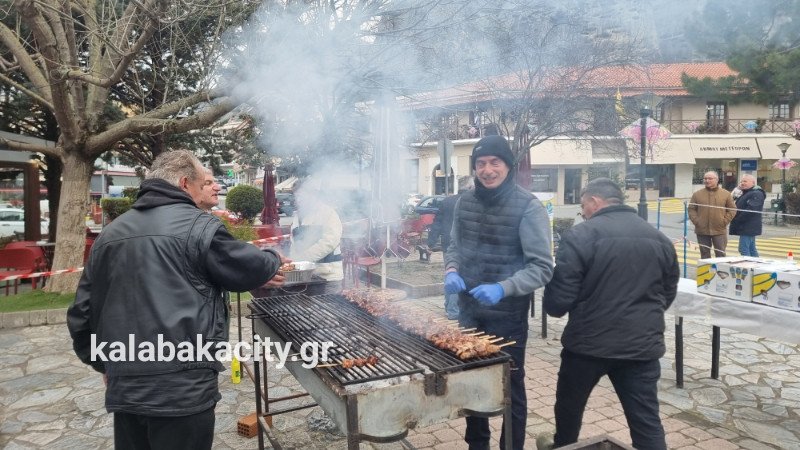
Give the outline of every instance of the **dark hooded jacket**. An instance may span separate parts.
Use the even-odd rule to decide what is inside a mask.
[[[664,333],[665,327],[664,314],[676,297],[679,278],[679,268],[675,248],[670,239],[637,216],[634,209],[624,205],[612,205],[599,210],[588,220],[575,226],[564,233],[557,254],[555,271],[552,279],[545,289],[543,305],[547,314],[557,317],[570,314],[561,339],[564,349],[574,353],[601,358],[637,360],[650,360],[660,358],[665,352]]]
[[[729,232],[731,235],[748,236],[757,236],[762,234],[762,213],[766,195],[762,189],[758,186],[754,186],[753,188],[743,191],[742,195],[735,199],[737,211],[735,216],[730,224]]]
[[[185,192],[163,180],[154,179],[143,182],[133,208],[106,226],[94,244],[81,278],[74,303],[68,310],[68,324],[75,352],[81,360],[109,377],[106,395],[107,411],[159,416],[174,416],[194,414],[214,406],[219,397],[216,373],[224,368],[217,360],[171,361],[143,361],[138,357],[132,361],[126,356],[119,361],[92,360],[92,335],[96,343],[108,343],[104,350],[108,360],[112,342],[121,342],[128,346],[131,334],[138,349],[141,342],[157,343],[159,339],[173,344],[228,341],[229,304],[224,298],[223,291],[246,291],[261,286],[275,275],[280,265],[279,254],[233,239],[219,219],[199,209]]]

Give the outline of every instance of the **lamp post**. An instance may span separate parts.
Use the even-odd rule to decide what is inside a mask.
[[[782,180],[780,192],[780,201],[779,205],[780,205],[781,212],[785,212],[785,194],[786,172],[787,168],[782,168]],[[781,152],[782,156],[781,160],[785,160],[787,151],[791,144],[785,143],[781,143],[777,145]]]
[[[638,215],[647,222],[648,218],[648,214],[646,197],[645,193],[646,183],[646,155],[647,119],[649,116],[651,111],[647,108],[642,108],[640,111],[640,167],[640,184],[640,197],[638,207]]]

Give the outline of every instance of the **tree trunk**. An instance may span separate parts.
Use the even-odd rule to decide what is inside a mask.
[[[87,210],[91,176],[93,171],[93,158],[88,158],[77,152],[70,152],[65,154],[63,172],[63,178],[58,216],[57,233],[58,238],[54,255],[53,270],[83,267],[83,257],[85,248],[86,234],[85,215]],[[55,275],[51,278],[46,289],[51,292],[72,293],[76,291],[80,273]]]

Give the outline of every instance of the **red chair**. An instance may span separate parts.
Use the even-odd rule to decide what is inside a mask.
[[[35,272],[41,271],[46,269],[45,263],[42,257],[37,255],[33,249],[25,248],[13,248],[9,249],[5,248],[0,251],[0,275],[4,276],[17,275],[24,275]],[[14,279],[14,294],[18,294],[19,279]],[[9,296],[9,286],[10,280],[6,280],[5,285],[6,296]],[[37,277],[31,279],[33,289],[37,289]]]

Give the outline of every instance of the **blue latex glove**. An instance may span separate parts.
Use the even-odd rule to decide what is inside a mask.
[[[445,277],[445,292],[448,294],[456,294],[465,290],[466,286],[464,281],[462,277],[456,272],[448,272]]]
[[[498,282],[493,284],[483,284],[476,287],[469,291],[469,294],[479,301],[481,304],[494,306],[504,297],[504,289]]]

